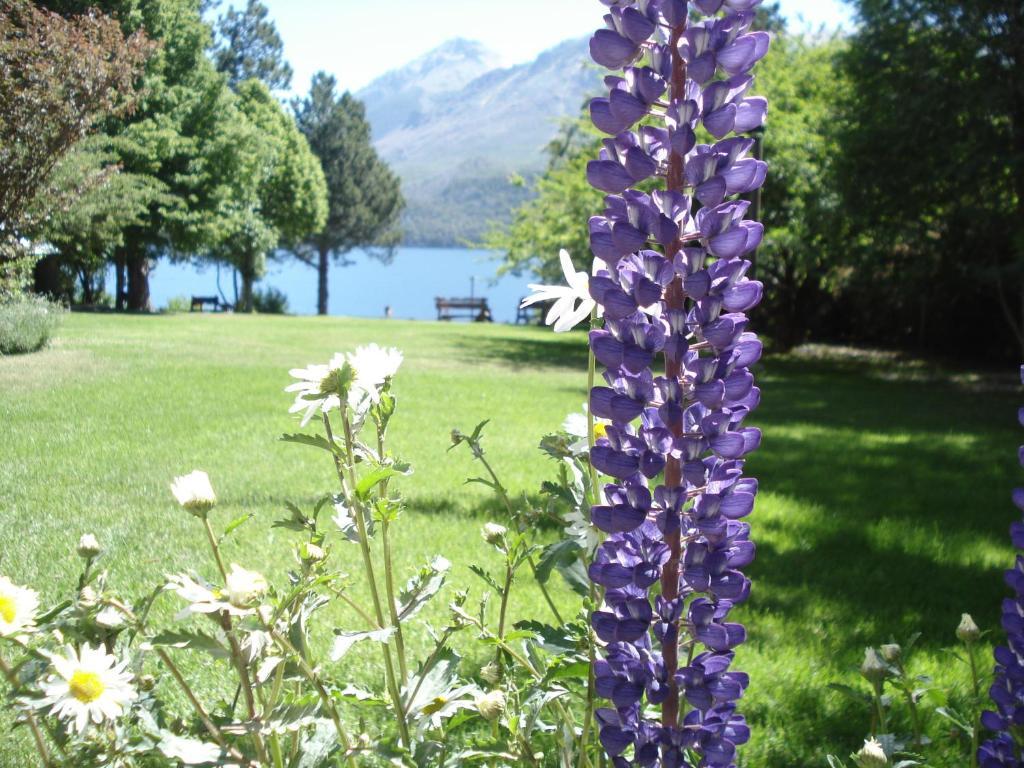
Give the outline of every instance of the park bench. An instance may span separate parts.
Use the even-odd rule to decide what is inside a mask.
[[[470,319],[477,322],[492,322],[492,316],[486,298],[449,298],[435,297],[435,303],[438,320],[448,321],[459,318]]]
[[[197,296],[191,296],[190,311],[197,311],[202,312],[208,306],[213,312],[222,311],[228,311],[233,308],[231,304],[222,301],[216,296],[211,297]]]

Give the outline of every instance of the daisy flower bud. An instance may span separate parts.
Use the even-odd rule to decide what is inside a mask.
[[[498,524],[489,522],[484,525],[481,532],[481,536],[486,543],[496,546],[500,548],[504,543],[507,532],[507,528]]]
[[[171,491],[180,505],[187,510],[198,517],[204,518],[216,503],[217,499],[206,471],[196,470],[187,475],[176,477],[171,485]]]
[[[972,643],[980,639],[981,633],[979,628],[969,614],[964,613],[956,630],[956,636],[961,642],[968,643]]]
[[[897,644],[884,644],[880,646],[881,657],[888,663],[896,663],[900,659],[902,651],[901,647]]]
[[[488,693],[477,696],[474,700],[475,706],[482,717],[486,720],[493,721],[499,718],[505,710],[506,704],[506,699],[504,693],[500,690],[495,690]]]
[[[95,535],[88,533],[81,536],[76,549],[77,554],[84,559],[91,559],[96,557],[101,553],[102,549]]]
[[[246,608],[261,599],[268,589],[268,585],[264,577],[259,573],[242,568],[236,564],[232,563],[226,581],[225,595],[229,603],[237,608]]]
[[[483,666],[480,671],[480,678],[490,685],[496,685],[500,682],[501,676],[501,669],[496,663],[492,661]]]
[[[864,678],[870,682],[875,683],[882,682],[888,674],[888,668],[879,656],[875,649],[870,647],[865,649],[865,656],[860,668],[860,672]]]
[[[883,768],[889,765],[888,759],[880,742],[874,739],[870,739],[865,741],[864,745],[852,758],[857,768]]]

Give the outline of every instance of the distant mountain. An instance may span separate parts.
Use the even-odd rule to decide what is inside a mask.
[[[558,132],[562,119],[577,116],[586,98],[598,89],[601,74],[589,64],[586,38],[567,41],[542,53],[534,61],[506,68],[492,68],[493,56],[477,42],[453,40],[405,66],[380,77],[356,95],[365,102],[377,149],[401,177],[408,207],[405,219],[406,243],[422,245],[456,245],[479,240],[492,221],[508,222],[511,210],[529,196],[529,188],[509,182],[514,173],[530,179],[542,171],[546,164],[545,147]]]

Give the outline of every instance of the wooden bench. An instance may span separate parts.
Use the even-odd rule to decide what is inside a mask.
[[[211,297],[195,296],[191,297],[190,311],[197,311],[202,312],[206,307],[210,307],[213,312],[221,311],[228,311],[232,309],[232,305],[222,301],[216,296]]]
[[[486,298],[449,298],[435,297],[435,303],[438,320],[447,321],[460,318],[469,319],[478,322],[492,322],[492,316]]]

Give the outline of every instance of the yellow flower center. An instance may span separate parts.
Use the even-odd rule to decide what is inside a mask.
[[[13,623],[17,613],[15,603],[12,596],[0,594],[0,617],[5,623],[9,624]]]
[[[69,685],[70,692],[75,698],[84,703],[90,703],[96,701],[103,693],[105,689],[105,685],[98,674],[90,672],[77,671],[72,675]]]
[[[595,440],[607,436],[607,425],[603,423],[595,423],[594,428],[594,434]]]

